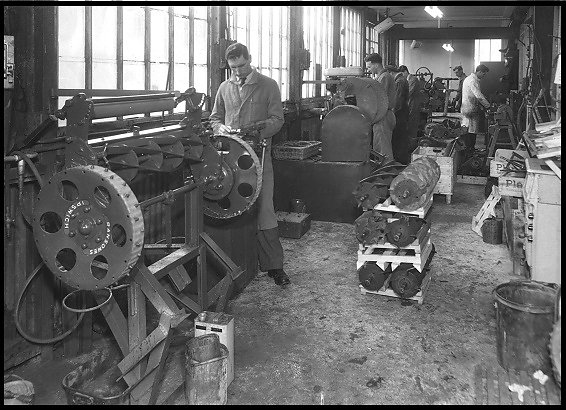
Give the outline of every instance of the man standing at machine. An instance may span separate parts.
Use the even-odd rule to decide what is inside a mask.
[[[407,127],[409,112],[408,100],[409,92],[409,84],[403,73],[394,67],[389,69],[394,77],[396,94],[395,92],[395,103],[394,112],[396,120],[396,124],[393,132],[392,141],[392,147],[394,159],[404,165],[407,165],[410,161],[409,148],[408,127]]]
[[[459,80],[459,84],[456,96],[454,102],[455,100],[455,109],[458,113],[459,112],[461,107],[462,101],[462,91],[464,79],[468,76],[464,73],[462,66],[458,65],[453,70],[456,76]]]
[[[374,53],[365,57],[366,66],[374,78],[384,86],[388,100],[388,109],[384,117],[373,125],[373,149],[385,156],[387,161],[393,161],[392,138],[393,130],[396,123],[395,116],[393,111],[395,106],[395,82],[393,76],[384,68],[382,56],[376,53]]]
[[[267,143],[264,161],[262,165],[263,171],[262,187],[258,199],[258,232],[257,237],[259,266],[261,271],[267,271],[269,276],[273,278],[277,285],[284,286],[291,282],[283,269],[283,249],[280,242],[278,230],[278,225],[273,203],[273,190],[274,186],[273,169],[271,155],[271,137],[278,132],[284,123],[283,109],[279,87],[274,80],[259,73],[256,69],[251,67],[251,57],[246,46],[239,43],[231,44],[226,50],[225,56],[232,73],[230,78],[223,82],[219,87],[211,114],[210,119],[215,134],[229,134],[236,129],[240,129],[253,124],[261,123],[265,126],[260,131],[260,138],[265,139]]]
[[[482,105],[486,109],[491,106],[480,90],[480,82],[485,76],[490,69],[486,66],[481,64],[476,67],[476,71],[464,79],[462,89],[462,99],[461,112],[463,117],[462,126],[468,128],[468,132],[466,144],[466,150],[471,154],[474,150],[477,136],[476,134],[485,130],[485,117],[484,113],[481,109]]]

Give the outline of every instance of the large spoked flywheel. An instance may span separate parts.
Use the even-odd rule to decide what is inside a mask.
[[[56,173],[41,190],[38,196],[32,223],[34,236],[39,253],[52,272],[68,285],[78,289],[93,290],[109,286],[126,275],[140,257],[143,246],[144,229],[143,216],[136,197],[123,179],[113,172],[98,166],[78,166]]]
[[[198,178],[206,180],[203,195],[203,210],[205,215],[220,219],[226,219],[240,215],[247,210],[254,204],[260,193],[262,184],[262,166],[257,155],[249,144],[238,137],[227,135],[216,135],[212,145],[205,146],[200,163],[192,165],[191,168]]]

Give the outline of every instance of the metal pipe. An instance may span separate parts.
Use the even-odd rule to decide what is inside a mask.
[[[153,98],[136,99],[118,100],[120,97],[97,100],[92,100],[93,104],[92,111],[92,119],[96,119],[121,116],[146,113],[150,112],[169,111],[173,110],[176,105],[174,94],[164,97],[158,94],[161,98]]]
[[[4,156],[4,162],[17,162],[22,160],[22,157],[18,155],[10,155],[8,156]],[[37,152],[33,152],[31,153],[27,153],[27,156],[30,158],[34,158],[38,156]]]
[[[132,139],[136,139],[146,137],[165,135],[175,135],[175,133],[181,132],[185,129],[178,125],[171,125],[171,126],[155,128],[146,130],[136,131],[125,133],[107,137],[103,137],[89,140],[88,144],[92,146],[101,145],[108,143],[114,143],[126,141]]]
[[[209,181],[206,179],[199,182],[187,184],[182,187],[167,191],[155,197],[148,199],[144,201],[139,204],[141,208],[147,208],[147,207],[166,200],[171,200],[175,199],[175,197],[193,190],[202,185],[203,185]]]

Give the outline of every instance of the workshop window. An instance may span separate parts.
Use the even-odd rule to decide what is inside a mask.
[[[361,48],[362,44],[361,27],[361,16],[359,12],[346,7],[341,7],[341,16],[340,55],[345,56],[346,62],[346,66],[361,66],[362,64]]]
[[[260,7],[238,6],[227,6],[229,38],[247,46],[252,59],[251,64],[261,73],[275,80],[280,87],[282,100],[286,100],[288,96],[289,65],[288,61],[289,43],[289,6],[270,6]]]
[[[378,32],[375,28],[370,25],[366,25],[366,54],[378,53],[379,52],[378,43]]]
[[[332,41],[333,21],[333,8],[330,6],[305,6],[303,9],[303,20],[304,48],[310,51],[310,66],[302,78],[305,80],[323,80],[323,74],[325,69],[333,67],[333,45]],[[326,93],[321,91],[326,88],[320,84],[303,84],[302,96],[306,98],[311,97],[317,97]]]
[[[69,97],[86,90],[97,90],[86,93],[95,97],[114,95],[110,90],[124,90],[123,94],[134,94],[152,91],[175,90],[183,92],[192,85],[200,92],[209,93],[207,58],[207,6],[58,6],[59,77],[59,108]],[[181,103],[174,111],[179,113],[185,110]]]
[[[475,42],[474,58],[475,64],[474,68],[482,62],[499,62],[503,61],[503,54],[498,50],[502,49],[502,39],[476,39]]]

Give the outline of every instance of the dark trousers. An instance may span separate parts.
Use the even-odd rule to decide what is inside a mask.
[[[392,137],[392,147],[394,159],[398,162],[405,165],[410,162],[409,143],[409,136],[408,125],[409,113],[407,108],[395,112],[396,122]]]
[[[278,227],[265,230],[258,230],[257,234],[258,256],[260,271],[266,271],[274,269],[283,269],[283,249],[279,239]]]

